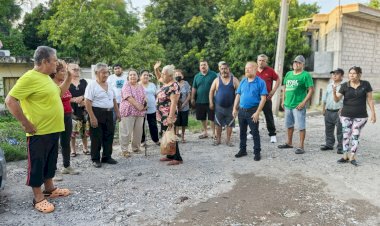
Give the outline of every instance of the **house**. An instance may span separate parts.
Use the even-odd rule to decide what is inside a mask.
[[[5,97],[14,85],[19,77],[20,77],[26,72],[34,67],[34,64],[31,58],[25,57],[16,57],[8,56],[6,57],[0,57],[0,97]],[[81,68],[81,77],[88,79],[92,79],[92,73],[91,68]],[[66,58],[66,62],[70,62],[74,61],[70,58]]]
[[[315,85],[315,92],[311,101],[311,105],[320,105],[322,102],[322,97],[330,78],[329,72],[339,67],[345,71],[345,78],[347,81],[348,69],[353,66],[360,66],[363,71],[362,80],[369,80],[375,92],[380,90],[380,10],[376,9],[360,4],[350,4],[337,7],[328,14],[315,14],[308,24],[306,29],[312,49],[313,53],[307,60]]]

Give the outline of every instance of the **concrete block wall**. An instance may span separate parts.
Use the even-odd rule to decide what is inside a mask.
[[[345,15],[343,18],[343,25],[342,29],[343,35],[342,61],[342,68],[346,71],[353,66],[361,66],[363,73],[362,80],[369,80],[374,90],[380,91],[380,23],[360,18]]]

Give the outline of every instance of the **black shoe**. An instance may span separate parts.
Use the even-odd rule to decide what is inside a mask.
[[[325,151],[329,150],[333,150],[333,148],[326,145],[321,145],[320,150]]]
[[[343,150],[338,149],[337,152],[337,154],[343,154]]]
[[[245,152],[239,151],[236,155],[235,153],[235,157],[238,158],[242,157],[247,155],[247,152]]]
[[[261,159],[261,155],[260,154],[256,154],[254,157],[254,161],[260,161]]]
[[[100,168],[101,167],[101,163],[98,161],[93,161],[92,165],[96,168]]]
[[[350,163],[355,166],[358,166],[358,164],[356,160],[351,160]]]
[[[110,157],[111,158],[103,159],[102,158],[102,163],[115,164],[117,164],[117,161],[114,159]]]
[[[348,162],[348,160],[343,158],[340,159],[336,161],[339,163],[344,163]]]

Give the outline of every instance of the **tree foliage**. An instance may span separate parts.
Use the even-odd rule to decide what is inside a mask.
[[[132,13],[127,12],[125,8],[125,4],[123,0],[95,0],[91,1],[83,0],[61,0],[57,5],[57,12],[47,20],[43,20],[38,30],[42,33],[48,33],[48,40],[52,42],[64,55],[79,58],[82,65],[89,65],[98,61],[111,62],[117,60],[118,54],[124,45],[126,40],[125,36],[133,34],[138,28],[138,21],[136,16]]]
[[[380,0],[370,0],[368,4],[368,6],[376,9],[380,9]]]
[[[0,0],[0,33],[2,33],[7,36],[10,32],[12,26],[12,22],[13,22],[18,19],[19,19],[21,13],[21,9],[19,5],[17,5],[15,0]]]
[[[227,25],[230,33],[229,40],[229,46],[227,54],[228,61],[232,62],[232,68],[242,74],[245,62],[249,60],[255,60],[257,56],[262,53],[266,54],[270,59],[270,64],[274,64],[279,26],[280,8],[279,0],[253,0],[253,9],[237,20],[231,22]],[[316,3],[312,4],[297,4],[299,2],[292,0],[289,9],[289,15],[287,35],[286,40],[285,65],[289,64],[296,55],[300,54],[307,55],[310,53],[310,49],[302,33],[305,23],[298,20],[309,17],[313,14],[318,12],[318,7]]]

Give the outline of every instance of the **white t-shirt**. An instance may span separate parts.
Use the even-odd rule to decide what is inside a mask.
[[[90,82],[86,88],[85,92],[84,97],[92,101],[92,105],[93,107],[106,108],[112,108],[114,107],[113,103],[113,99],[115,98],[114,90],[108,85],[108,89],[107,91],[102,88],[96,81],[97,80],[94,80]]]
[[[120,76],[116,76],[118,75],[113,74],[108,77],[107,82],[114,91],[116,98],[117,103],[120,103],[121,101],[121,91],[124,84],[127,79],[127,75],[125,75],[124,73]]]
[[[148,87],[143,86],[144,88],[145,93],[147,100],[147,113],[150,114],[151,114],[156,112],[156,95],[157,89],[155,84],[150,82],[149,81]]]

